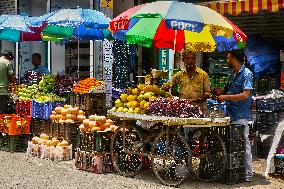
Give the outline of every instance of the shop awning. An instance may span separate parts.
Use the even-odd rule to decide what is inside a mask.
[[[235,16],[243,12],[247,12],[251,14],[256,14],[264,10],[268,11],[269,12],[276,12],[284,8],[284,0],[244,0],[236,1],[238,0],[234,0],[230,1],[215,1],[211,2],[199,3],[210,8],[220,13],[221,14],[229,14]]]

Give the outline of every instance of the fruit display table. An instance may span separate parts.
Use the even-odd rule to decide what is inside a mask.
[[[118,173],[127,177],[131,177],[137,174],[142,168],[144,158],[149,157],[151,160],[152,168],[157,178],[164,184],[170,186],[177,186],[183,183],[188,176],[190,174],[200,179],[201,164],[200,157],[210,151],[204,147],[188,142],[196,136],[193,136],[187,140],[179,130],[185,127],[189,128],[200,127],[204,128],[223,127],[230,125],[230,118],[181,118],[144,115],[109,111],[107,116],[116,121],[118,127],[112,137],[110,148],[114,168],[118,171]],[[207,130],[205,136],[210,136],[210,141],[203,140],[203,145],[208,146],[214,144],[214,155],[211,150],[211,157],[218,155],[218,158],[215,158],[212,163],[218,166],[210,176],[205,179],[208,180],[213,180],[219,178],[223,175],[226,161],[226,151],[223,140],[221,138],[214,130]],[[151,127],[147,129],[137,126],[137,121],[147,123],[151,125]],[[198,134],[198,132],[194,132],[193,133]],[[199,153],[197,156],[197,150]]]

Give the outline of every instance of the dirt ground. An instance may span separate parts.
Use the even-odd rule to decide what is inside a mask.
[[[74,165],[74,161],[58,162],[30,157],[23,153],[16,153],[0,152],[0,189],[18,188],[21,189],[39,189],[43,188],[48,189],[66,189],[75,189],[79,188],[83,189],[88,188],[92,189],[101,188],[105,189],[112,188],[110,189],[118,188],[116,189],[127,188],[131,189],[138,188],[144,189],[149,188],[171,188],[169,187],[163,186],[150,170],[144,171],[139,174],[134,178],[125,178],[114,173],[108,174],[97,174],[76,170]],[[277,189],[284,188],[284,181],[280,179],[270,178],[266,178],[263,176],[265,164],[265,160],[261,159],[254,159],[254,173],[253,182],[247,183],[242,183],[234,185],[225,185],[217,183],[204,183],[188,179],[180,188],[208,189],[225,188],[229,188],[264,189],[262,188]]]

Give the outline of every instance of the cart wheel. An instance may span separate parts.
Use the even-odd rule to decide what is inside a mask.
[[[196,129],[191,133],[191,137],[189,141],[190,146],[192,153],[192,164],[193,176],[200,180],[208,182],[212,182],[220,179],[223,175],[225,170],[227,158],[225,145],[222,139],[217,133],[210,129]]]
[[[143,163],[143,159],[142,152],[143,154],[144,145],[143,140],[140,134],[135,128],[127,126],[120,126],[115,132],[112,137],[111,142],[110,150],[111,152],[111,156],[113,164],[114,167],[119,174],[124,176],[127,177],[132,177],[136,175],[140,170],[142,167]],[[123,140],[123,135],[125,136],[125,140]],[[125,135],[122,133],[125,132]]]
[[[190,172],[191,156],[190,148],[186,142],[185,138],[175,131],[164,131],[156,137],[154,144],[152,146],[152,159],[151,157],[153,171],[158,179],[160,179],[164,185],[176,187],[182,184],[188,176]]]

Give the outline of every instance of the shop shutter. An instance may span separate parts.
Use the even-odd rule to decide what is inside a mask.
[[[15,14],[16,5],[15,7],[15,5],[17,0],[0,0],[0,15],[5,14]]]

